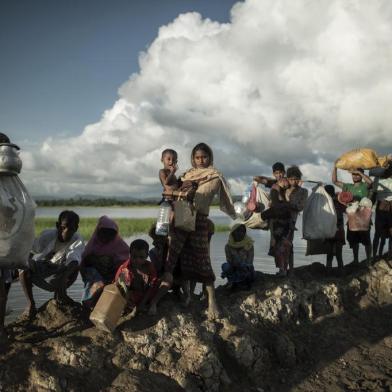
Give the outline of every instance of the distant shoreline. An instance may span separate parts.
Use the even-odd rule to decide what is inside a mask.
[[[121,237],[128,237],[139,234],[147,234],[156,220],[155,218],[118,218],[113,220],[118,224]],[[92,235],[96,227],[99,218],[90,218],[92,217],[84,218],[80,218],[79,231],[84,239],[89,239]],[[37,237],[43,230],[50,228],[54,228],[56,223],[56,217],[47,218],[41,217],[35,218],[35,233]],[[225,232],[229,231],[229,225],[215,225],[215,232]]]

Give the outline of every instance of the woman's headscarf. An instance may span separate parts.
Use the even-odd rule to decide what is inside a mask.
[[[252,248],[254,242],[252,238],[245,234],[244,238],[240,241],[235,241],[232,234],[236,229],[243,225],[244,224],[238,223],[236,225],[235,223],[231,229],[228,242],[228,245],[233,248],[243,248],[248,251]]]
[[[118,226],[115,221],[106,216],[103,216],[99,218],[97,225],[93,234],[91,238],[88,242],[85,249],[82,257],[84,258],[89,255],[93,254],[97,256],[109,256],[113,257],[113,262],[121,262],[127,260],[129,257],[129,247],[123,240],[120,236],[118,232],[119,231]],[[116,235],[113,240],[107,243],[104,243],[100,241],[97,234],[99,229],[111,229],[116,231]]]

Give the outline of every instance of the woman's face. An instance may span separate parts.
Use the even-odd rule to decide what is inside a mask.
[[[206,168],[210,166],[210,157],[205,151],[201,150],[197,150],[194,155],[193,158],[194,164],[196,168]]]
[[[100,228],[97,232],[98,240],[103,243],[108,243],[114,240],[117,234],[117,233],[114,229],[108,228]]]

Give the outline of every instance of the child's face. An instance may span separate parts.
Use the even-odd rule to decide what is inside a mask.
[[[165,169],[169,169],[169,170],[174,167],[177,163],[177,158],[171,153],[165,153],[162,158],[161,160],[163,164]]]
[[[299,187],[301,180],[301,179],[294,177],[289,177],[291,178],[287,178],[289,184],[291,188],[294,188]]]
[[[275,170],[274,172],[273,170],[273,175],[276,180],[278,181],[282,179],[284,177],[285,173],[284,171],[279,170]]]
[[[205,151],[201,150],[197,150],[194,155],[193,158],[194,163],[196,168],[206,168],[210,166],[210,157]]]
[[[237,228],[237,229],[232,232],[232,236],[234,240],[234,241],[238,242],[243,240],[246,234],[246,227],[243,225],[242,225]]]
[[[132,261],[133,262],[137,264],[144,264],[148,256],[148,252],[144,249],[132,249],[130,252],[130,257]]]

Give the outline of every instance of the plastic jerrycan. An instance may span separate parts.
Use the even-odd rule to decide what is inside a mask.
[[[97,328],[108,332],[112,332],[114,331],[121,316],[125,308],[127,301],[122,295],[119,289],[116,284],[110,284],[105,286],[103,291],[99,299],[90,316],[90,319]]]

